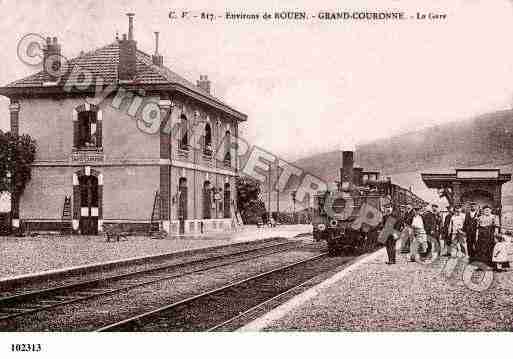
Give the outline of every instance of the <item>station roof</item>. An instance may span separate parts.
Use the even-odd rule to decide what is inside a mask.
[[[96,82],[101,77],[103,86],[118,84],[119,43],[115,42],[72,59],[68,60],[66,72],[55,86],[44,86],[44,72],[42,71],[0,87],[0,94],[8,97],[38,94],[47,94],[64,92],[64,84],[70,87],[74,85],[83,86],[83,79],[77,76],[77,78],[70,77],[71,71],[75,66],[90,72],[94,77]],[[154,65],[151,56],[137,49],[136,56],[136,76],[130,84],[122,84],[125,89],[148,89],[165,91],[170,90],[176,90],[225,112],[244,122],[248,116],[234,109],[222,101],[171,70],[167,67]]]
[[[421,178],[428,188],[441,188],[451,186],[453,182],[491,182],[501,184],[501,185],[511,180],[511,174],[507,173],[500,173],[500,169],[456,169],[455,173],[421,173]]]

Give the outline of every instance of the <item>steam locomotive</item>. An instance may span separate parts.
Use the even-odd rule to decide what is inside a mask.
[[[359,167],[354,167],[354,151],[342,151],[342,167],[340,171],[340,181],[335,189],[319,192],[314,198],[313,233],[314,239],[318,241],[323,240],[327,241],[329,255],[346,255],[366,252],[376,247],[385,206],[391,205],[398,214],[403,215],[407,205],[416,206],[424,206],[428,204],[409,190],[391,182],[391,178],[380,179],[379,172],[371,171],[365,171]]]

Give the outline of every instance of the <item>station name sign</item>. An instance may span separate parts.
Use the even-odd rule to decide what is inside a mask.
[[[79,151],[80,152],[73,152],[71,156],[71,160],[74,162],[84,163],[93,162],[100,162],[104,161],[104,155],[103,153],[91,152],[87,151],[83,152]]]
[[[456,173],[456,177],[460,179],[485,178],[489,178],[493,179],[495,178],[499,178],[499,170],[497,169],[495,170],[457,170]]]

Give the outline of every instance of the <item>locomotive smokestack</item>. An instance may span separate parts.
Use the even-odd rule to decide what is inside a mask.
[[[357,186],[361,186],[362,184],[362,176],[363,168],[361,167],[354,167],[353,170],[353,183]]]
[[[129,20],[128,38],[128,40],[132,40],[134,39],[133,30],[133,17],[136,15],[133,13],[127,13],[126,15],[128,16]]]
[[[340,170],[341,180],[341,184],[343,188],[349,187],[352,182],[353,184],[353,179],[354,157],[354,152],[352,151],[343,151],[342,154],[342,167]]]

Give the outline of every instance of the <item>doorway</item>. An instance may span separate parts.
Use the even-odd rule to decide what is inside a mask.
[[[187,218],[187,209],[188,203],[187,198],[188,194],[187,187],[187,179],[183,177],[179,179],[179,197],[178,206],[179,228],[179,234],[185,234],[185,221]]]
[[[203,190],[203,218],[206,219],[211,219],[212,217],[211,213],[212,201],[212,194],[211,185],[209,181],[205,181],[204,183]]]
[[[79,229],[81,234],[88,235],[98,235],[99,201],[99,196],[98,179],[94,176],[79,176],[80,200],[80,214]]]

